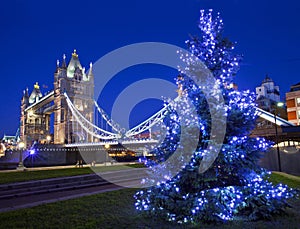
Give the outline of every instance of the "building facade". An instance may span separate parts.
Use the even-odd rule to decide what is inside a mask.
[[[256,88],[256,101],[258,105],[258,107],[267,111],[272,112],[272,108],[278,102],[280,102],[280,93],[279,86],[276,86],[273,80],[272,80],[267,74],[265,78],[262,82],[261,86],[257,87]]]
[[[300,125],[300,83],[299,83],[292,86],[291,86],[290,90],[291,91],[286,93],[286,100],[287,108],[288,120],[296,125]]]

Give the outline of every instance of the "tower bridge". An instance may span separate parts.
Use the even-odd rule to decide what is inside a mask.
[[[118,123],[114,122],[98,104],[94,99],[94,77],[92,63],[87,73],[80,62],[75,49],[68,64],[64,54],[61,64],[58,60],[54,76],[54,85],[53,90],[44,95],[41,92],[38,83],[35,84],[31,94],[27,88],[24,92],[21,102],[20,139],[28,148],[33,142],[48,143],[51,135],[51,141],[56,145],[64,145],[65,147],[105,145],[108,141],[112,144],[134,144],[139,145],[142,143],[153,144],[158,141],[150,138],[146,139],[139,139],[138,135],[149,130],[152,126],[161,121],[166,113],[166,107],[139,125],[127,131],[119,126]],[[108,128],[99,125],[98,116],[101,120]],[[53,117],[51,122],[51,114]]]

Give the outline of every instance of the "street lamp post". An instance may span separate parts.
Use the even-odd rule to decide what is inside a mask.
[[[109,144],[105,144],[105,146],[104,146],[106,150],[105,155],[105,167],[107,165],[108,155],[108,150],[110,149],[110,145]]]
[[[275,133],[277,150],[278,166],[279,172],[281,172],[282,171],[281,164],[280,152],[279,145],[278,136],[277,121],[277,107],[282,107],[284,104],[282,102],[278,102],[275,107],[274,117],[275,125]]]
[[[25,146],[24,142],[20,142],[18,145],[19,149],[19,163],[17,169],[18,170],[25,170],[25,168],[23,164],[23,157],[22,159],[23,150]]]
[[[48,134],[46,138],[47,140],[47,144],[50,144],[51,138],[50,134],[49,136]]]

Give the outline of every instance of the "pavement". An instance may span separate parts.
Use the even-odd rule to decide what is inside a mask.
[[[76,168],[76,166],[74,165],[67,165],[63,166],[58,166],[40,167],[34,167],[30,168],[24,167],[24,170],[13,169],[5,170],[0,170],[0,173],[14,172],[27,171],[33,171],[50,170],[62,169],[71,168]],[[115,166],[120,165],[137,164],[134,162],[129,163],[127,162],[116,162],[112,164],[110,163],[100,163],[95,164],[95,167],[102,166]],[[82,167],[86,168],[87,167],[91,168],[91,165],[87,164],[84,164]]]

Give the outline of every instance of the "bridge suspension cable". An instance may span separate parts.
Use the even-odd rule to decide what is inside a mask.
[[[168,110],[169,105],[167,105],[159,111],[146,120],[135,127],[126,132],[125,135],[127,137],[131,137],[139,134],[149,129],[153,126],[161,121],[165,118],[169,111]]]
[[[171,103],[169,103],[163,108],[159,111],[146,120],[135,127],[127,131],[125,134],[126,137],[131,137],[139,134],[144,132],[163,120],[167,115],[169,112],[169,108],[171,107]],[[180,99],[179,95],[178,97],[177,97],[172,101],[174,102],[178,102]]]
[[[125,129],[122,129],[120,125],[113,120],[109,118],[109,117],[103,109],[98,105],[96,101],[94,101],[94,103],[98,111],[101,115],[102,117],[112,129],[118,133],[120,133],[124,132]]]
[[[83,116],[76,108],[71,101],[67,94],[68,93],[64,93],[68,106],[72,114],[75,118],[78,124],[87,132],[93,136],[100,139],[105,140],[117,139],[121,137],[121,135],[120,134],[112,133],[108,131],[104,130],[97,126],[92,123]]]
[[[146,120],[140,124],[130,130],[126,132],[125,136],[128,137],[134,136],[139,134],[149,129],[156,124],[165,118],[168,113],[168,108],[170,105],[169,103],[168,105]],[[272,122],[272,123],[276,123],[275,122],[274,114],[268,112],[256,107],[256,114],[262,118]],[[294,124],[288,121],[277,116],[277,120],[276,124],[280,126],[295,126]],[[173,101],[178,101],[179,97],[178,97]]]

